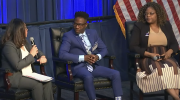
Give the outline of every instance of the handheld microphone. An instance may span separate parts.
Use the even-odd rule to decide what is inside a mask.
[[[152,59],[156,61],[157,60],[159,59],[159,56],[154,56]]]
[[[34,38],[32,37],[30,37],[31,45],[34,46],[35,45]],[[35,57],[38,58],[37,54],[36,53]]]
[[[164,59],[165,56],[154,56],[152,59],[154,60],[163,59]]]

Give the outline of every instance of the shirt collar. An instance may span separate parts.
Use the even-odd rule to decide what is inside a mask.
[[[81,36],[83,36],[81,35],[87,36],[86,32],[84,31],[85,32],[78,35]]]

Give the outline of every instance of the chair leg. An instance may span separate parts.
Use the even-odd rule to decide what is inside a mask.
[[[143,93],[139,88],[139,100],[143,100]]]
[[[133,92],[132,94],[133,88],[133,81],[130,81],[130,100],[133,100]]]
[[[57,96],[57,100],[61,100],[61,88],[58,87]]]
[[[79,100],[79,92],[74,92],[74,100]]]
[[[168,95],[169,95],[167,91],[165,89],[164,92],[164,100],[168,100]]]

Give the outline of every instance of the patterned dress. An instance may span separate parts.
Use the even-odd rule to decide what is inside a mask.
[[[143,93],[145,93],[157,91],[167,89],[180,89],[180,70],[179,66],[177,62],[174,58],[171,57],[171,58],[165,60],[157,61],[152,60],[154,59],[148,58],[144,58],[139,60],[139,65],[141,69],[141,72],[139,72],[137,72],[136,77],[138,87],[142,90]],[[167,39],[164,33],[163,33],[160,28],[158,33],[155,33],[151,28],[150,31],[148,42],[148,46],[147,51],[152,53],[156,53],[161,55],[165,53],[168,50],[166,49],[167,43]],[[146,72],[144,77],[140,77],[142,76],[142,72]]]

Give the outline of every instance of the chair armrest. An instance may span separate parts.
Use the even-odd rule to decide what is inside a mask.
[[[56,57],[52,57],[52,60],[56,62],[66,63],[64,64],[66,64],[66,68],[67,74],[69,81],[72,81],[73,79],[73,77],[71,69],[71,64],[74,62],[70,61],[67,61],[59,59],[61,58]]]
[[[178,50],[177,53],[172,54],[172,56],[174,56],[180,54],[180,50]]]
[[[59,59],[61,58],[56,57],[52,57],[52,60],[56,62],[59,62],[68,64],[72,64],[74,62],[70,61],[67,61]]]
[[[140,68],[139,65],[139,58],[141,58],[140,54],[132,52],[129,52],[128,55],[128,57],[133,58],[135,61],[136,69]],[[132,60],[132,59],[131,58],[131,60]]]
[[[128,54],[129,57],[136,58],[141,58],[140,54],[136,53],[130,52]]]
[[[104,58],[115,59],[115,56],[111,55],[108,55],[104,56]]]
[[[11,71],[8,69],[0,68],[0,72],[6,72],[4,73],[9,72]]]
[[[115,56],[111,55],[108,55],[104,56],[104,58],[108,58],[109,60],[109,68],[114,69],[113,65],[113,61],[115,58]]]
[[[11,71],[8,69],[0,68],[0,72],[3,73],[4,73],[4,80],[3,78],[6,90],[7,92],[11,86],[8,76],[11,76],[13,74],[9,72]]]

